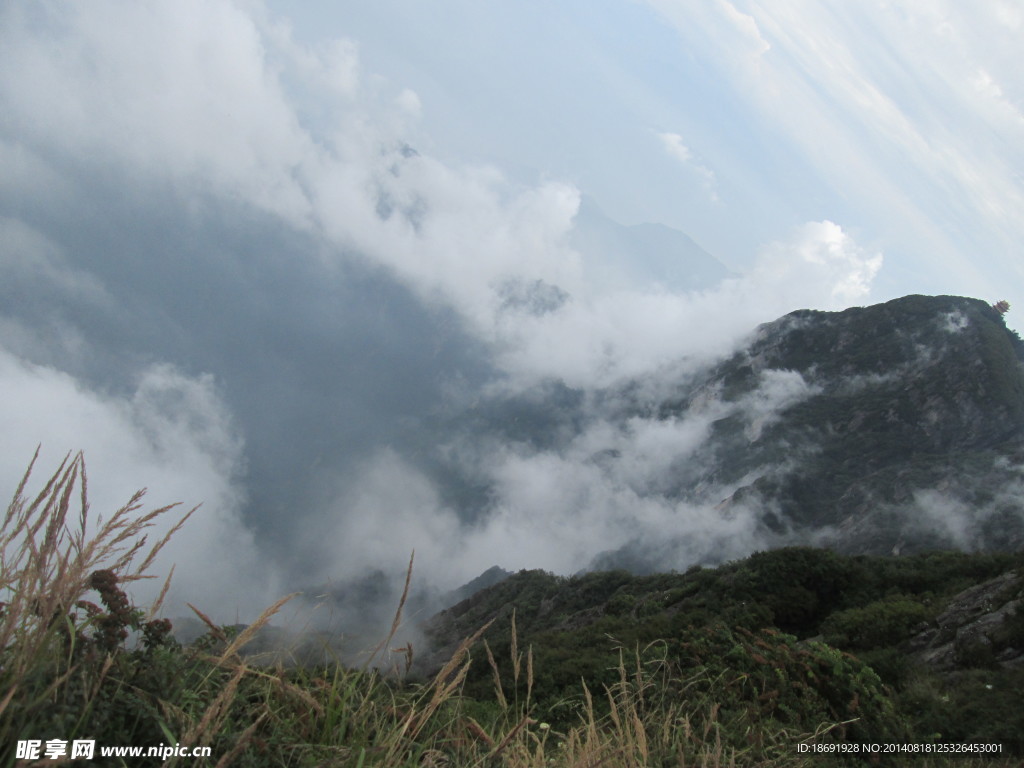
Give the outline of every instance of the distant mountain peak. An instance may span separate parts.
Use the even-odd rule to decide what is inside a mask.
[[[619,288],[636,288],[659,284],[676,291],[696,291],[711,288],[734,274],[716,258],[701,247],[686,233],[663,224],[651,223],[624,225],[607,216],[592,198],[583,195],[569,242],[587,259],[588,270],[602,285]]]

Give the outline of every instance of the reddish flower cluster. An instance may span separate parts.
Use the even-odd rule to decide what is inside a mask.
[[[171,635],[172,625],[168,619],[156,619],[146,622],[141,622],[141,612],[132,606],[125,592],[119,587],[117,574],[110,570],[97,570],[90,577],[89,586],[97,591],[107,612],[103,614],[96,605],[82,600],[77,604],[85,610],[91,618],[95,617],[97,626],[99,630],[94,639],[96,646],[106,652],[114,652],[129,635],[129,628],[141,630],[145,647],[151,648],[164,644]]]
[[[127,596],[118,586],[118,576],[111,570],[98,570],[91,575],[89,585],[99,593],[102,602],[108,612],[99,617],[97,623],[100,631],[96,641],[100,648],[108,652],[114,651],[128,636],[127,627],[135,623],[135,615]]]

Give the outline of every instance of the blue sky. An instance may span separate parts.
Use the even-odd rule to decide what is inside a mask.
[[[293,584],[405,561],[414,547],[425,571],[453,587],[495,564],[571,572],[635,530],[636,510],[647,510],[653,536],[667,520],[705,535],[721,523],[711,509],[679,510],[671,499],[625,491],[595,472],[587,457],[612,446],[636,463],[637,478],[662,472],[658,445],[693,450],[702,425],[604,422],[565,450],[523,455],[490,433],[468,443],[458,419],[499,398],[596,391],[638,380],[653,391],[675,386],[686,371],[729,354],[760,324],[800,308],[836,310],[913,293],[953,293],[1020,304],[1024,282],[1019,252],[1024,226],[1024,75],[1019,50],[1024,14],[1018,3],[693,0],[519,2],[419,1],[98,0],[88,3],[0,3],[0,432],[0,484],[13,490],[37,443],[47,466],[68,450],[86,449],[96,509],[114,508],[144,485],[155,501],[205,505],[167,553],[184,597],[196,588],[227,605],[243,583],[256,609]],[[716,286],[693,291],[573,245],[584,195],[620,224],[660,223],[687,233],[736,273]],[[491,489],[475,527],[465,528],[466,504],[480,486]],[[759,543],[718,529],[750,550]]]
[[[1022,159],[1021,7],[1011,2],[956,3],[728,2],[632,2],[486,3],[385,0],[371,7],[355,2],[271,3],[273,10],[292,19],[297,37],[314,43],[339,34],[357,42],[364,70],[385,78],[382,89],[411,89],[420,97],[422,144],[452,162],[490,163],[524,184],[553,177],[577,185],[622,223],[657,221],[682,229],[731,266],[748,267],[758,250],[808,221],[831,220],[886,256],[871,298],[880,299],[913,292],[969,293],[986,297],[1019,292],[1024,280],[1016,245],[1021,241]],[[666,133],[688,150],[685,159],[666,150]]]

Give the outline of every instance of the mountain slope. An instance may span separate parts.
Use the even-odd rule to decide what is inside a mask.
[[[906,557],[846,556],[822,549],[784,548],[714,568],[636,577],[623,571],[595,572],[568,578],[524,570],[433,617],[424,628],[436,651],[420,661],[425,672],[438,668],[461,640],[493,620],[485,635],[489,649],[470,665],[466,692],[479,698],[500,678],[506,691],[516,690],[516,678],[506,661],[528,650],[538,716],[571,720],[576,714],[565,706],[565,698],[582,677],[594,692],[616,686],[620,658],[636,659],[636,665],[665,665],[681,671],[691,695],[709,692],[725,711],[742,711],[809,731],[825,720],[857,722],[848,738],[999,742],[1011,754],[1024,754],[1018,687],[1024,680],[1024,633],[1022,555],[934,553]]]
[[[875,553],[906,552],[941,547],[968,549],[1017,549],[1023,544],[1024,376],[1021,340],[1006,328],[999,313],[983,302],[968,298],[911,296],[882,304],[835,313],[800,310],[759,328],[749,344],[725,361],[698,375],[654,408],[657,419],[681,421],[702,413],[714,414],[708,437],[692,460],[678,467],[670,493],[697,501],[708,486],[732,491],[717,505],[723,516],[738,508],[755,509],[759,523],[783,541],[824,543],[847,552]],[[628,547],[603,557],[599,565],[636,564],[643,554]]]
[[[609,218],[592,199],[583,196],[571,236],[571,244],[587,258],[588,273],[602,285],[616,289],[637,288],[653,280],[674,291],[695,291],[713,287],[724,279],[734,275],[731,271],[683,232],[660,224],[647,223],[628,226],[620,224]]]

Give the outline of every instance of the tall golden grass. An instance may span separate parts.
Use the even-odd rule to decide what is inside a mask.
[[[90,535],[91,518],[87,495],[87,475],[83,454],[67,455],[34,498],[24,495],[39,454],[37,449],[6,511],[0,533],[0,605],[3,611],[0,626],[0,648],[6,652],[0,695],[0,717],[10,703],[25,672],[36,663],[52,642],[54,624],[63,622],[89,589],[90,575],[101,568],[116,572],[123,583],[143,578],[159,552],[196,509],[190,511],[146,551],[146,531],[161,517],[179,505],[169,505],[138,515],[145,492],[141,490],[107,520],[96,520],[96,530]],[[170,576],[151,612],[153,616],[159,610]]]
[[[70,656],[70,648],[96,616],[95,606],[83,601],[97,572],[108,571],[116,575],[116,583],[124,584],[150,577],[148,572],[159,553],[199,507],[191,508],[151,545],[147,533],[164,516],[181,505],[177,503],[142,512],[145,489],[139,490],[107,519],[92,517],[88,499],[88,478],[83,453],[67,454],[36,496],[25,495],[39,456],[38,447],[6,510],[0,534],[0,737],[9,743],[15,735],[28,738],[10,726],[18,720],[9,707],[25,711],[59,699],[60,692],[84,662],[55,664],[54,657]],[[234,694],[238,682],[249,670],[237,652],[282,607],[290,595],[271,606],[224,649],[214,663],[221,666],[231,664],[236,672],[211,705],[183,734],[186,741],[199,744],[224,723],[224,704]],[[114,659],[110,655],[101,661],[100,674],[94,678],[92,696],[98,696]],[[173,572],[173,567],[145,618],[155,618],[166,595]],[[87,619],[77,624],[76,608],[93,607]],[[45,686],[38,686],[39,670],[53,670]]]

